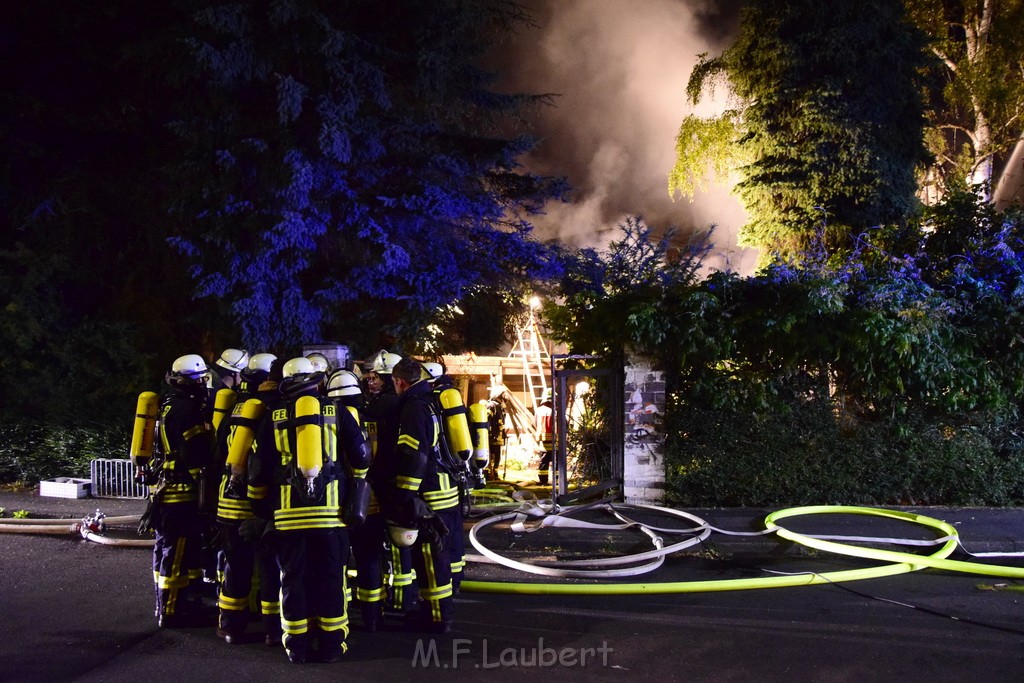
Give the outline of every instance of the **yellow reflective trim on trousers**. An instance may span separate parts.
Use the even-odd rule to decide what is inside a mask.
[[[248,596],[241,598],[232,598],[221,593],[218,599],[218,607],[223,610],[234,611],[245,611],[248,607]]]
[[[275,602],[261,601],[260,603],[261,613],[265,615],[272,615],[280,613],[280,602]]]
[[[247,488],[247,494],[250,499],[261,500],[265,499],[269,494],[269,486],[255,486],[249,485]]]
[[[179,591],[188,585],[189,579],[187,575],[183,575],[182,568],[182,563],[185,547],[185,538],[179,538],[175,545],[175,552],[172,564],[170,576],[165,578],[173,579],[169,585],[165,587],[168,593],[168,597],[165,603],[165,613],[171,615],[175,613],[177,597]]]
[[[412,571],[407,573],[394,573],[392,582],[391,583],[392,586],[403,586],[412,585],[414,578],[414,574]]]
[[[308,619],[304,619],[292,621],[284,618],[281,619],[282,629],[287,635],[296,635],[308,632]]]
[[[356,592],[356,598],[361,601],[366,602],[375,602],[383,600],[385,592],[383,588],[370,589],[357,587]]]
[[[429,543],[425,543],[421,545],[423,554],[426,574],[427,587],[420,587],[420,594],[422,598],[427,600],[430,605],[432,621],[437,622],[441,621],[442,617],[439,599],[430,599],[428,594],[439,589],[436,574],[434,568],[434,561],[433,550]],[[447,588],[451,589],[451,584],[449,583]]]
[[[339,617],[314,617],[314,621],[316,622],[320,629],[326,632],[341,630],[345,630],[347,634],[349,620],[347,615]]]
[[[165,577],[154,571],[154,582],[158,588],[167,590],[172,589],[180,589],[186,587],[188,584],[188,577]]]
[[[453,585],[449,582],[448,584],[435,588],[420,588],[420,597],[427,600],[438,600],[453,596]]]

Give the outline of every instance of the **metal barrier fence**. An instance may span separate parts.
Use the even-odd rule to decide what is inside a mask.
[[[136,480],[134,474],[134,467],[129,459],[93,459],[90,464],[91,478],[91,496],[102,498],[130,498],[143,499],[148,496],[148,488]]]

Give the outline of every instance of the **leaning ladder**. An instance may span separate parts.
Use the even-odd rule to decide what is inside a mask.
[[[517,356],[522,360],[526,388],[532,402],[532,406],[535,412],[542,401],[548,388],[545,368],[550,359],[546,345],[541,337],[536,319],[531,312],[527,323],[519,328],[517,342],[510,353],[510,357]]]

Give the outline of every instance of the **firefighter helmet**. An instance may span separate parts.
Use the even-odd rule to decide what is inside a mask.
[[[351,396],[360,394],[359,380],[353,372],[346,370],[338,370],[330,376],[327,385],[327,396],[332,397]]]
[[[400,548],[412,546],[416,541],[418,534],[418,529],[401,527],[389,522],[387,525],[388,533],[393,545]]]
[[[373,359],[371,370],[379,374],[391,374],[394,367],[402,358],[397,354],[391,353],[382,349]]]
[[[203,358],[196,354],[188,354],[180,357],[175,360],[172,365],[171,372],[175,376],[192,380],[197,380],[201,378],[205,378],[209,371],[207,366]]]
[[[305,356],[313,364],[315,371],[327,373],[330,367],[328,359],[323,353],[317,352],[312,352]]]
[[[248,368],[249,370],[269,372],[273,363],[277,359],[276,355],[269,353],[259,353],[252,356],[248,362]]]
[[[282,372],[284,377],[286,378],[298,375],[309,375],[316,372],[314,365],[307,357],[297,357],[291,359],[284,364]]]
[[[426,372],[429,377],[429,379],[434,380],[440,377],[444,372],[441,364],[434,362],[425,362],[420,365]]]
[[[215,362],[215,364],[230,371],[237,373],[246,368],[249,360],[249,355],[247,351],[233,348],[228,348],[223,351]]]

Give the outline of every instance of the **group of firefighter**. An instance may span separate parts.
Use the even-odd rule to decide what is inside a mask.
[[[153,569],[158,625],[165,628],[200,624],[210,610],[201,599],[212,583],[217,592],[217,635],[231,644],[247,642],[246,629],[255,612],[261,615],[265,645],[283,645],[290,662],[337,661],[347,650],[349,600],[358,605],[359,627],[372,632],[384,627],[385,612],[401,616],[405,631],[447,633],[453,620],[453,595],[458,591],[464,565],[463,519],[472,488],[484,485],[492,438],[485,404],[466,405],[442,365],[379,351],[363,375],[359,368],[333,368],[322,353],[282,360],[272,354],[226,349],[212,365],[195,353],[175,359],[160,391],[140,394],[130,453],[138,475],[150,486],[149,504],[140,527],[154,534]],[[348,586],[349,568],[354,566],[354,592]]]

